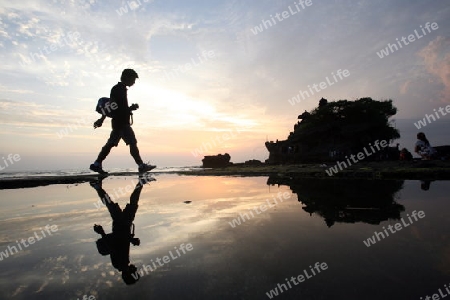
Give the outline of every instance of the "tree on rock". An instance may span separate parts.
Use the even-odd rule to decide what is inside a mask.
[[[330,103],[322,97],[318,107],[299,116],[300,121],[296,125],[287,140],[276,143],[265,143],[271,155],[269,162],[287,161],[296,162],[301,161],[320,160],[329,157],[331,153],[337,153],[341,155],[356,153],[376,140],[385,140],[389,142],[400,137],[399,131],[392,126],[389,118],[395,115],[398,110],[392,105],[392,100],[378,101],[371,98],[362,98],[355,101],[341,100]],[[291,154],[288,158],[282,156],[286,154]],[[290,152],[282,149],[294,149]]]

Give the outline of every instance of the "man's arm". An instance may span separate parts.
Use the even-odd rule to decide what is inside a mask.
[[[105,121],[106,115],[102,115],[102,117],[94,122],[94,129],[95,129],[102,126],[104,119]]]

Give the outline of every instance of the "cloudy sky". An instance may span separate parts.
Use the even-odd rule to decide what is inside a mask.
[[[235,162],[256,158],[263,160],[269,156],[263,144],[267,140],[285,139],[302,111],[313,109],[322,96],[330,101],[343,99],[352,100],[367,96],[379,100],[392,99],[399,113],[393,118],[402,135],[400,144],[412,150],[417,129],[413,123],[440,108],[450,104],[450,6],[448,1],[382,0],[368,1],[326,0],[301,3],[288,0],[193,1],[165,0],[114,1],[82,0],[32,0],[12,1],[1,0],[0,8],[0,155],[19,154],[22,158],[11,169],[34,169],[87,168],[109,136],[110,130],[109,119],[101,128],[94,130],[92,124],[99,116],[94,109],[98,98],[109,95],[111,87],[118,82],[123,68],[133,68],[140,74],[137,83],[128,91],[129,103],[139,103],[140,108],[134,115],[134,127],[143,158],[161,166],[199,165],[204,154],[229,153]],[[423,129],[433,145],[450,144],[448,132],[450,116],[443,116]],[[104,163],[106,169],[116,167],[135,167],[125,144],[119,144]],[[300,92],[311,91],[297,102],[290,104]],[[344,70],[348,70],[348,77],[336,75]],[[313,84],[326,83],[313,91]]]

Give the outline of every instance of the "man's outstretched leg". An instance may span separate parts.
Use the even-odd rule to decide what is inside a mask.
[[[138,147],[137,146],[137,140],[135,136],[134,132],[130,125],[128,126],[123,129],[123,138],[126,144],[129,145],[130,149],[130,153],[133,158],[138,166],[138,169],[139,173],[144,173],[149,171],[155,168],[156,166],[143,163],[143,161],[141,158]]]
[[[102,163],[106,158],[110,152],[112,148],[118,145],[121,138],[121,134],[120,131],[114,130],[113,129],[108,140],[104,146],[102,148],[96,160],[93,164],[90,165],[90,169],[103,175],[108,174],[107,172],[103,170],[102,165]]]
[[[104,171],[102,167],[102,163],[103,161],[107,156],[110,152],[112,148],[115,146],[111,144],[110,145],[109,140],[102,148],[98,156],[98,157],[94,163],[90,165],[90,170],[97,172],[101,174],[108,174],[108,172]]]
[[[138,165],[138,169],[139,173],[144,173],[149,171],[155,168],[156,166],[143,163],[143,162],[140,156],[139,150],[136,143],[133,143],[129,145],[130,147],[130,153],[134,159],[137,165]]]

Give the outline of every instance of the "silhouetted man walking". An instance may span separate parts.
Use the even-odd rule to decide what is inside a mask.
[[[156,166],[143,163],[138,150],[136,137],[132,128],[131,129],[130,116],[132,119],[132,111],[139,108],[137,104],[128,105],[127,92],[127,87],[133,86],[137,77],[138,79],[138,74],[132,69],[125,69],[122,73],[120,82],[115,85],[111,90],[110,96],[111,106],[116,108],[111,112],[112,116],[112,131],[106,144],[102,148],[95,162],[90,165],[90,169],[101,174],[107,174],[107,172],[103,170],[102,165],[103,160],[107,157],[113,147],[117,147],[121,139],[130,147],[130,153],[138,166],[138,172],[143,173],[149,171],[155,168]],[[104,115],[94,123],[94,128],[101,127],[106,115]]]

